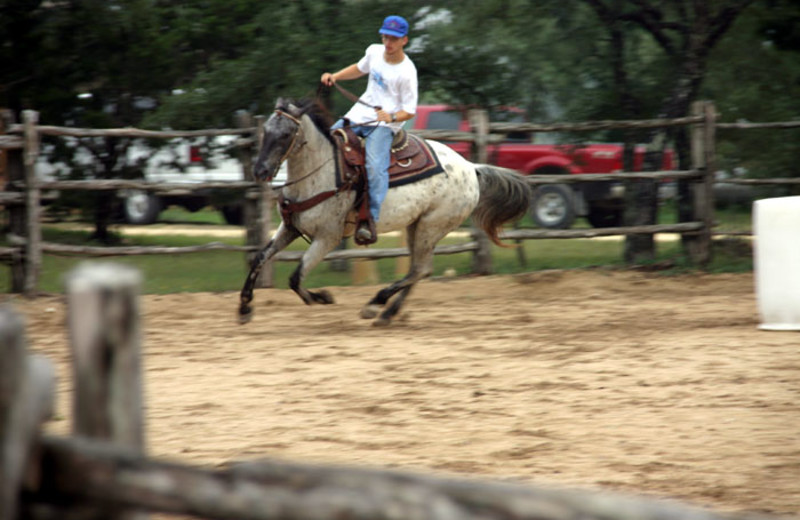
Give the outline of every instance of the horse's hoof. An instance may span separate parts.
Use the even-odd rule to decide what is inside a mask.
[[[253,313],[251,308],[247,308],[245,309],[240,309],[238,315],[238,319],[240,326],[248,323],[252,320]]]
[[[316,293],[314,299],[316,303],[323,304],[334,304],[335,301],[332,295],[328,290],[323,289]]]
[[[370,319],[374,318],[378,315],[381,310],[381,306],[374,304],[368,304],[361,309],[360,316],[363,319]]]
[[[388,318],[382,317],[378,318],[372,322],[372,326],[375,327],[387,327],[391,324],[391,320]]]

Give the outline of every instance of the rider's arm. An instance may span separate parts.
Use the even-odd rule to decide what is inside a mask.
[[[327,72],[323,73],[320,81],[327,86],[330,86],[337,81],[342,80],[351,80],[359,78],[367,74],[360,70],[356,64],[352,64],[332,74]]]
[[[390,122],[403,122],[413,118],[415,114],[408,113],[402,110],[399,110],[393,114],[386,112],[383,110],[376,110],[377,120],[389,123]]]

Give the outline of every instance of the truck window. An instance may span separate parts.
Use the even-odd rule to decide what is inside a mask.
[[[497,109],[490,110],[489,115],[490,121],[495,122],[524,123],[526,120],[525,114],[520,110],[499,108]],[[528,143],[532,142],[532,135],[527,132],[512,132],[506,135],[506,142],[513,142]]]
[[[456,111],[438,111],[430,113],[427,126],[428,129],[455,130],[459,130],[459,128],[462,118],[461,114]]]

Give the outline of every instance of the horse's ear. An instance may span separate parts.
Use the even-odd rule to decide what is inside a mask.
[[[293,101],[287,101],[287,106],[286,110],[291,114],[294,116],[299,118],[302,114],[302,109],[296,105]]]

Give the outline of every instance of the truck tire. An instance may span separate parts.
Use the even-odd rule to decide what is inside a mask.
[[[244,221],[244,208],[241,206],[225,205],[220,210],[223,216],[226,223],[230,225],[234,225],[238,226],[243,225]]]
[[[621,208],[590,207],[586,219],[594,228],[604,228],[621,226],[623,221],[623,214],[624,210]]]
[[[532,198],[530,214],[533,220],[540,227],[550,229],[567,229],[571,227],[575,219],[574,194],[569,186],[558,184],[545,184],[536,189]]]
[[[127,223],[135,225],[148,225],[156,222],[162,209],[162,203],[158,197],[145,191],[139,190],[128,190],[123,196],[123,217]]]

